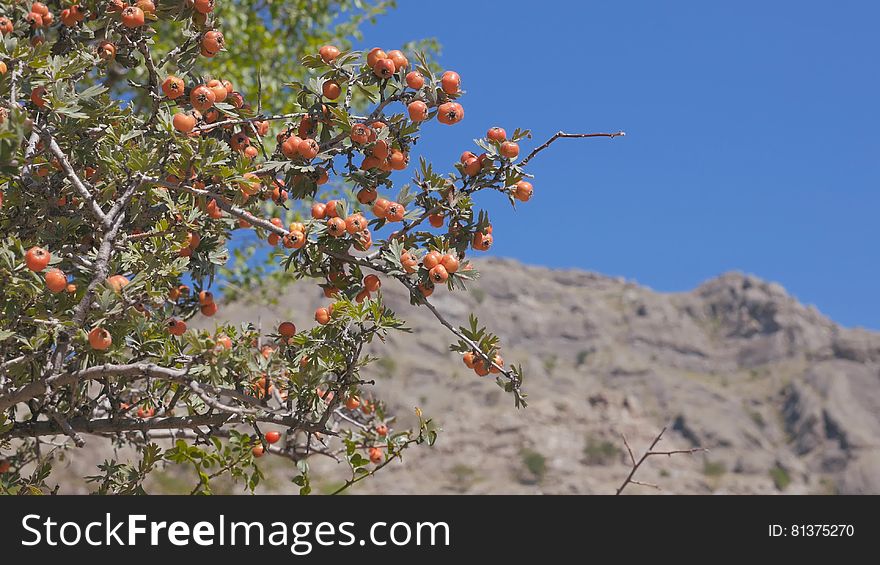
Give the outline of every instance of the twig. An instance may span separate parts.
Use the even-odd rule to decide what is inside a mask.
[[[630,484],[635,484],[650,487],[660,490],[660,487],[651,483],[646,483],[634,480],[634,476],[643,463],[651,456],[663,455],[670,456],[678,454],[693,454],[699,452],[708,452],[709,450],[705,448],[696,448],[681,450],[659,451],[654,451],[654,446],[655,448],[668,428],[664,427],[650,445],[648,449],[637,461],[625,435],[621,434],[622,439],[630,457],[632,464],[632,468],[629,474],[623,482],[617,489],[615,495],[620,495],[626,486]]]
[[[533,150],[519,164],[520,167],[527,165],[529,161],[535,157],[538,153],[547,148],[558,139],[563,138],[585,138],[602,137],[613,138],[627,135],[622,130],[614,133],[596,133],[572,134],[559,131],[552,136],[544,143]]]

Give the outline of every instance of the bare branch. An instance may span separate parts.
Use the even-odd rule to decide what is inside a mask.
[[[614,133],[594,133],[572,134],[560,131],[551,136],[547,141],[530,152],[528,156],[523,159],[519,164],[520,167],[524,167],[540,152],[549,147],[552,143],[561,138],[585,138],[602,137],[613,138],[627,135],[622,130]]]
[[[642,482],[634,480],[634,476],[643,463],[651,456],[663,455],[670,456],[678,454],[692,454],[700,452],[708,452],[709,450],[705,448],[694,448],[682,450],[658,451],[653,451],[668,428],[664,427],[651,443],[647,451],[636,461],[632,450],[627,440],[625,435],[621,434],[624,443],[630,456],[632,463],[632,467],[628,475],[621,485],[616,491],[615,495],[620,495],[627,485],[634,484],[654,488],[660,490],[660,487],[654,484]]]

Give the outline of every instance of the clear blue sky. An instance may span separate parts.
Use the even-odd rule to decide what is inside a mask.
[[[534,161],[535,198],[513,212],[509,206],[494,206],[495,254],[551,267],[576,267],[634,279],[659,291],[687,290],[722,272],[739,269],[783,284],[792,294],[844,325],[880,329],[880,194],[880,75],[878,71],[880,2],[657,2],[544,2],[448,0],[441,5],[402,0],[398,9],[367,29],[362,47],[394,48],[408,40],[434,35],[444,45],[440,62],[463,76],[465,120],[454,128],[432,123],[418,149],[436,164],[450,163],[491,125],[532,128],[537,144],[556,131],[627,131],[625,139],[563,140]],[[486,195],[501,205],[500,194]]]

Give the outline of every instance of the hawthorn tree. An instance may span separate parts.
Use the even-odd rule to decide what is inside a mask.
[[[557,134],[520,160],[520,144],[530,132],[493,127],[447,173],[409,154],[422,133],[463,120],[461,79],[454,71],[438,72],[434,62],[411,45],[404,50],[356,52],[344,48],[362,23],[388,7],[380,2],[355,11],[355,1],[203,0],[59,0],[47,3],[3,0],[0,11],[0,347],[0,493],[48,492],[52,458],[97,436],[137,450],[138,460],[102,462],[88,479],[99,493],[142,493],[144,480],[157,466],[178,464],[195,470],[193,493],[210,493],[213,479],[226,475],[253,491],[263,478],[257,461],[266,454],[295,461],[293,480],[304,494],[311,492],[308,458],[325,455],[349,466],[348,487],[395,460],[409,445],[435,442],[437,431],[417,409],[418,426],[403,430],[371,390],[368,344],[392,331],[407,331],[403,321],[383,304],[381,285],[401,284],[410,292],[412,307],[427,308],[451,333],[452,348],[477,375],[491,379],[525,407],[522,368],[503,363],[500,340],[472,316],[467,327],[454,327],[430,302],[431,293],[461,291],[478,275],[469,256],[491,248],[494,235],[487,211],[474,209],[473,194],[496,190],[512,204],[531,199],[529,160],[560,137],[613,137],[623,133]],[[279,282],[309,278],[324,290],[326,306],[268,329],[253,323],[197,331],[186,326],[193,318],[214,317],[220,307],[211,289],[221,288],[225,300],[242,299],[241,290],[269,277]],[[336,21],[339,38],[325,31]],[[405,169],[410,183],[396,184]]]

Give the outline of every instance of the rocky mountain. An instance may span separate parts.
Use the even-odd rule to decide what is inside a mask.
[[[470,293],[435,292],[434,303],[450,319],[463,324],[470,310],[502,338],[505,359],[525,366],[530,406],[521,410],[492,381],[474,376],[448,348],[450,336],[425,309],[410,306],[405,294],[390,284],[383,287],[387,302],[410,322],[413,334],[395,334],[383,349],[386,360],[373,367],[379,392],[404,417],[417,405],[444,429],[435,447],[415,448],[406,459],[361,485],[357,492],[388,493],[611,493],[627,474],[628,461],[620,434],[625,434],[635,451],[642,451],[665,425],[669,428],[659,448],[706,447],[709,453],[650,459],[638,478],[659,485],[664,493],[880,493],[880,333],[839,327],[812,307],[801,305],[779,285],[739,273],[727,273],[685,293],[658,293],[632,282],[576,270],[549,270],[500,259],[479,262],[481,277]],[[317,289],[286,293],[280,308],[256,310],[266,324],[285,318],[304,321],[322,299]],[[224,312],[233,320],[255,315],[255,307],[230,305]],[[655,492],[647,487],[630,486],[628,493]]]
[[[880,493],[880,333],[839,327],[812,307],[802,305],[777,284],[739,273],[725,274],[685,293],[659,293],[632,282],[577,270],[550,270],[496,258],[478,262],[481,277],[470,293],[437,291],[432,298],[438,309],[456,323],[464,323],[470,310],[502,338],[505,361],[524,364],[529,406],[521,411],[491,379],[481,379],[463,366],[459,356],[448,351],[451,336],[422,308],[412,307],[398,285],[383,286],[387,303],[407,320],[414,333],[396,333],[379,351],[386,359],[370,367],[364,377],[377,379],[377,391],[407,423],[417,405],[444,429],[435,447],[413,447],[404,459],[352,489],[357,493],[514,493],[611,494],[630,470],[622,433],[638,456],[665,425],[668,429],[658,449],[708,448],[708,453],[651,458],[639,471],[638,480],[659,485],[661,490],[631,484],[627,494],[690,493]],[[285,318],[306,326],[316,306],[325,301],[316,287],[296,285],[286,290],[278,307],[231,303],[220,310],[224,317],[237,321],[259,317],[266,328]],[[270,489],[294,493],[287,461],[267,458]],[[313,485],[318,493],[338,485],[346,469],[329,460],[315,461],[323,481]],[[176,491],[173,472],[158,478],[152,491]]]

